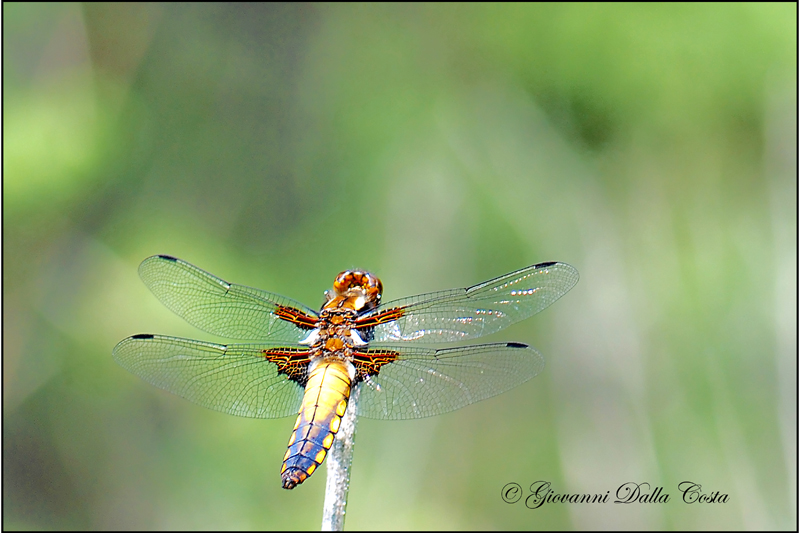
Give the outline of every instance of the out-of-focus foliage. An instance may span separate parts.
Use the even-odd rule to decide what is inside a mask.
[[[248,420],[211,412],[151,387],[112,363],[111,348],[124,337],[141,331],[215,340],[187,325],[158,303],[136,276],[137,263],[155,252],[178,256],[233,282],[262,287],[316,306],[337,272],[358,265],[381,275],[389,298],[472,284],[538,261],[566,260],[582,272],[579,285],[551,309],[488,339],[530,342],[546,356],[545,373],[509,393],[445,416],[409,422],[360,421],[351,484],[347,528],[548,529],[757,529],[794,528],[796,515],[797,37],[795,4],[534,4],[420,5],[170,4],[4,4],[3,49],[3,478],[4,528],[290,529],[319,527],[325,474],[319,473],[293,492],[281,490],[278,472],[293,420]],[[647,482],[672,496],[666,504],[547,504],[535,511],[502,502],[501,488],[511,481],[527,486],[548,479],[558,493],[613,493],[623,482]],[[687,479],[730,495],[726,504],[683,504],[677,486]]]

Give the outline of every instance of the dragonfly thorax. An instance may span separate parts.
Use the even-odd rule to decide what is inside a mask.
[[[356,311],[346,308],[323,308],[316,327],[300,344],[311,346],[309,355],[311,359],[331,357],[352,361],[354,349],[367,345],[355,328],[355,323],[357,316]]]

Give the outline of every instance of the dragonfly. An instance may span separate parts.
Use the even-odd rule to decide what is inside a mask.
[[[382,420],[417,419],[449,412],[499,394],[532,379],[544,369],[544,359],[535,348],[515,341],[433,349],[421,345],[458,342],[488,335],[542,311],[570,290],[580,278],[577,269],[563,262],[539,263],[473,286],[418,295],[382,303],[382,281],[374,274],[360,270],[346,270],[336,277],[319,312],[278,294],[227,282],[183,260],[165,254],[146,258],[138,268],[142,281],[165,306],[192,325],[216,336],[250,342],[223,344],[152,334],[138,334],[122,340],[113,350],[113,357],[120,365],[147,382],[210,409],[244,417],[267,418],[297,416],[281,469],[282,488],[292,489],[307,479],[323,462],[337,434],[352,391],[358,388],[356,415]]]

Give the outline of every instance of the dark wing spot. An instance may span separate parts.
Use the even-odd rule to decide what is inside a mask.
[[[154,334],[138,334],[130,337],[132,339],[150,339],[154,338]]]
[[[513,348],[528,348],[528,345],[521,343],[514,342],[510,342],[506,344],[506,347]]]
[[[178,261],[178,259],[172,256],[168,255],[159,254],[158,257],[169,261],[176,262]]]
[[[550,262],[545,262],[535,265],[535,268],[545,268],[556,264],[558,262],[552,261]]]

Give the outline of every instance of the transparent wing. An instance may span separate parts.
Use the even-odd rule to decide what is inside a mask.
[[[164,255],[148,257],[140,264],[139,273],[145,284],[164,305],[194,326],[212,334],[230,338],[258,340],[268,338],[279,342],[294,343],[302,339],[314,325],[317,315],[314,311],[293,300],[266,291],[229,283],[182,260]]]
[[[294,372],[304,371],[308,363],[307,348],[287,348],[272,344],[234,344],[224,345],[159,335],[137,335],[123,340],[113,349],[113,357],[121,366],[153,385],[178,395],[204,407],[234,415],[258,418],[276,418],[297,414],[304,388],[289,377]]]
[[[357,321],[357,327],[366,331],[367,338],[372,332],[372,342],[416,341],[424,343],[451,342],[475,338],[496,332],[516,322],[532,316],[549,306],[573,287],[580,278],[576,268],[564,263],[550,262],[531,266],[465,289],[456,289],[420,295],[388,302]]]
[[[378,373],[360,384],[357,412],[360,416],[379,419],[410,419],[428,417],[455,410],[506,391],[536,376],[544,367],[544,359],[534,348],[518,343],[497,343],[436,350],[392,345],[380,346],[372,345],[363,357],[356,355],[356,367],[364,363],[369,366],[373,359],[379,361]]]

